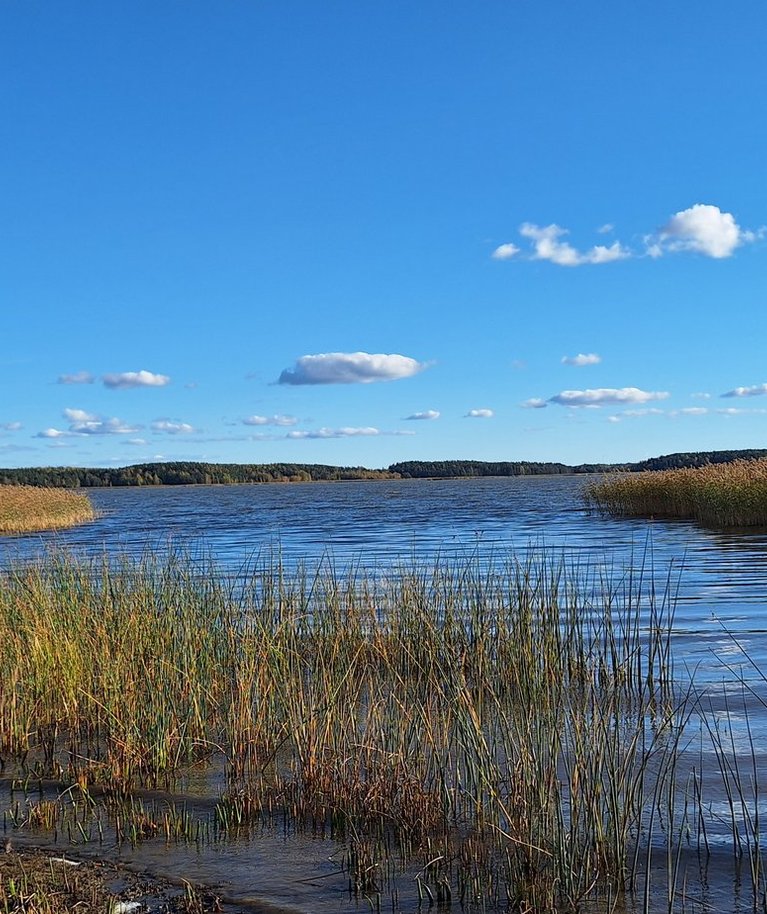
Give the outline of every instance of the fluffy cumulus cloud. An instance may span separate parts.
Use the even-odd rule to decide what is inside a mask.
[[[154,431],[173,435],[182,434],[188,434],[196,431],[194,427],[187,423],[165,419],[162,419],[151,422],[151,429]]]
[[[645,253],[654,258],[676,252],[693,252],[717,259],[730,257],[738,247],[753,242],[767,233],[764,227],[756,231],[745,229],[738,224],[732,213],[724,212],[716,205],[697,203],[670,217],[659,231],[644,236]],[[561,266],[573,267],[591,264],[603,264],[636,256],[637,252],[616,241],[609,245],[598,244],[581,251],[567,241],[568,230],[555,223],[542,226],[527,221],[518,228],[522,237],[528,239],[532,247],[530,253],[517,259],[545,260]],[[508,260],[522,253],[515,244],[509,242],[496,247],[491,256],[499,260]],[[607,223],[596,230],[602,235],[614,230],[612,224]]]
[[[602,361],[600,356],[595,353],[584,354],[580,353],[575,356],[563,356],[560,363],[571,366],[580,367],[598,364]]]
[[[427,411],[418,412],[411,414],[405,417],[406,420],[435,420],[439,418],[441,414],[436,410],[425,410]]]
[[[549,261],[558,265],[572,267],[587,264],[602,264],[631,257],[630,252],[617,241],[609,246],[597,245],[582,253],[562,239],[569,231],[555,224],[543,227],[530,223],[524,223],[520,228],[520,234],[533,242],[533,259]]]
[[[424,369],[427,365],[412,358],[397,354],[370,354],[365,352],[345,353],[336,352],[301,356],[293,368],[283,370],[277,383],[292,385],[310,385],[368,383],[379,381],[389,381],[413,376]]]
[[[265,426],[269,425],[281,427],[288,427],[296,425],[299,420],[297,418],[289,415],[274,415],[270,417],[257,415],[252,415],[242,420],[244,425],[253,426]]]
[[[464,417],[471,418],[479,418],[483,419],[492,418],[494,415],[494,410],[487,408],[474,408],[476,409],[471,409],[466,413]]]
[[[139,430],[140,426],[131,425],[118,418],[104,418],[81,409],[67,408],[62,412],[68,423],[68,429],[47,428],[35,436],[41,438],[54,439],[66,437],[77,437],[101,435],[116,435],[133,434]]]
[[[170,379],[168,376],[151,372],[146,370],[138,370],[140,371],[115,373],[106,374],[101,378],[105,386],[111,389],[122,389],[142,387],[163,387],[170,383]]]
[[[634,404],[669,398],[669,392],[659,392],[645,391],[635,387],[617,388],[602,388],[582,390],[565,390],[550,398],[550,402],[569,407],[597,407],[608,404]]]
[[[733,214],[721,211],[717,206],[699,203],[673,215],[663,227],[657,237],[648,239],[648,252],[652,256],[659,256],[665,251],[688,251],[702,254],[709,257],[718,259],[730,257],[737,248],[756,239],[757,233],[741,228],[737,223]]]
[[[58,383],[67,385],[84,384],[90,384],[94,382],[94,376],[88,372],[84,371],[80,371],[72,374],[63,374],[58,376]]]
[[[724,393],[720,396],[731,398],[740,398],[767,395],[767,383],[760,384],[746,387],[738,387]]]

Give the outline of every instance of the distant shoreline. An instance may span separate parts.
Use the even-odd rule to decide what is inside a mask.
[[[179,461],[137,464],[119,468],[35,467],[0,469],[0,485],[24,485],[63,488],[85,488],[192,485],[216,485],[365,480],[417,479],[448,479],[553,475],[588,475],[619,472],[632,473],[645,471],[705,466],[767,457],[767,449],[732,450],[674,453],[631,463],[614,464],[594,463],[571,465],[555,462],[450,460],[440,461],[404,461],[379,469],[296,463],[240,464]]]

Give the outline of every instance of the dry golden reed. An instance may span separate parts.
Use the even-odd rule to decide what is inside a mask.
[[[27,486],[0,486],[0,534],[10,534],[34,532],[65,528],[93,520],[95,515],[91,502],[85,494],[64,489]]]
[[[767,460],[740,460],[725,464],[712,464],[703,467],[653,471],[607,479],[590,485],[586,491],[586,499],[592,506],[618,516],[664,517],[693,519],[704,524],[717,527],[767,526]]]

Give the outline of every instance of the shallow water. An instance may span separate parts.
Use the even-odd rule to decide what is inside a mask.
[[[375,573],[418,562],[477,556],[483,562],[545,551],[615,584],[630,574],[654,581],[659,595],[668,587],[675,597],[674,657],[678,672],[691,671],[707,690],[706,706],[728,735],[735,751],[749,754],[753,742],[757,766],[748,773],[752,789],[767,797],[767,691],[762,671],[767,672],[767,530],[714,531],[686,522],[612,519],[587,512],[580,497],[588,477],[522,477],[505,479],[375,481],[252,486],[95,489],[88,492],[101,516],[92,524],[55,534],[0,538],[0,568],[39,555],[52,546],[87,554],[130,554],[179,548],[210,557],[226,572],[236,574],[260,560],[277,557],[288,567],[330,560],[339,570],[359,566]],[[168,848],[156,841],[114,853],[136,865],[164,875],[221,885],[227,895],[242,901],[256,899],[291,910],[311,912],[369,910],[368,902],[349,899],[347,880],[338,862],[342,848],[333,841],[266,830],[245,840]],[[719,763],[709,743],[693,736],[685,748],[685,765],[705,772],[714,825],[707,836],[712,854],[704,882],[694,891],[716,910],[748,909],[748,893],[736,901],[737,880],[728,846],[727,798],[716,780]],[[399,911],[417,911],[412,872],[402,878]],[[683,857],[692,875],[700,866],[693,838]],[[202,783],[185,787],[201,798],[211,787]]]

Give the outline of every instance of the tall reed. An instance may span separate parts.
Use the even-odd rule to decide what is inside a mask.
[[[767,526],[767,460],[739,460],[731,463],[700,467],[647,472],[604,479],[587,487],[585,496],[588,503],[605,512],[619,516],[631,516],[689,518],[711,526],[728,527]]]
[[[26,486],[0,486],[0,535],[48,530],[64,528],[94,520],[95,514],[91,503],[86,494],[63,489]]]
[[[0,749],[39,773],[52,773],[85,787],[95,781],[126,795],[136,785],[170,785],[183,768],[206,758],[224,760],[229,780],[217,811],[221,829],[245,826],[280,808],[293,820],[346,839],[355,852],[356,884],[369,889],[381,846],[421,860],[419,891],[444,901],[452,890],[506,899],[513,910],[577,911],[585,899],[614,898],[631,889],[643,864],[637,848],[652,825],[650,800],[673,788],[662,759],[679,735],[684,697],[675,690],[669,645],[673,611],[637,573],[609,583],[583,568],[549,557],[495,564],[474,559],[400,568],[388,574],[340,573],[324,564],[311,573],[267,565],[235,580],[182,556],[93,563],[56,554],[4,575],[0,588]]]

